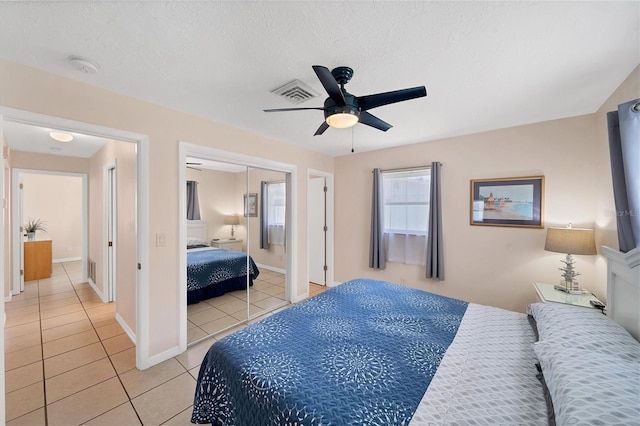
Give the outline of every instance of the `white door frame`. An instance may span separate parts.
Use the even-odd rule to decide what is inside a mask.
[[[81,240],[82,264],[82,276],[83,282],[87,280],[88,235],[88,178],[87,174],[81,173],[56,171],[29,169],[20,169],[14,168],[12,171],[12,228],[13,242],[12,246],[13,252],[13,271],[12,294],[17,295],[24,290],[24,277],[20,272],[24,268],[23,249],[24,239],[23,237],[24,233],[20,230],[21,226],[24,222],[23,213],[23,189],[19,188],[23,181],[24,175],[38,175],[63,176],[80,178],[82,183],[81,194],[82,223],[81,226],[82,231]]]
[[[179,173],[179,192],[178,196],[179,204],[179,229],[178,248],[180,283],[178,287],[179,315],[180,326],[179,331],[179,347],[181,353],[187,349],[187,304],[186,295],[187,291],[186,262],[187,223],[186,214],[186,160],[188,156],[251,167],[267,169],[291,174],[290,196],[288,199],[294,208],[288,209],[287,226],[291,231],[286,233],[286,262],[287,268],[285,288],[286,301],[297,302],[305,298],[295,296],[293,287],[297,280],[297,207],[297,166],[253,156],[226,151],[210,147],[179,141],[178,169]]]
[[[325,177],[327,189],[326,198],[326,224],[327,228],[326,241],[326,262],[327,266],[326,281],[326,286],[331,287],[335,286],[334,275],[335,268],[334,263],[334,230],[335,226],[334,215],[334,200],[335,196],[334,185],[334,177],[333,173],[312,169],[307,169],[307,189],[309,181],[313,177]],[[308,294],[309,276],[309,247],[311,243],[307,237],[307,276],[306,278],[307,292]],[[310,199],[308,190],[307,193],[307,212],[309,211]],[[309,235],[309,228],[310,224],[307,220],[307,235]]]
[[[75,132],[117,140],[136,143],[137,186],[136,197],[137,214],[136,223],[138,267],[136,279],[136,331],[135,335],[136,353],[136,367],[142,370],[151,366],[149,351],[149,332],[150,328],[149,311],[149,242],[149,139],[147,135],[47,115],[6,107],[0,107],[0,127],[4,120],[53,128],[64,131]],[[4,235],[0,232],[0,247],[4,242]],[[4,286],[4,278],[0,276],[0,285]],[[4,378],[4,371],[0,375]],[[4,297],[2,302],[4,306]]]

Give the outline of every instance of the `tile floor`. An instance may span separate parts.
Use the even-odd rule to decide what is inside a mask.
[[[222,296],[209,299],[187,307],[188,327],[188,333],[187,340],[189,344],[206,336],[217,333],[247,319],[247,290],[239,290],[227,293]],[[286,304],[285,289],[285,275],[262,268],[257,278],[249,291],[249,314],[251,318],[277,308]]]
[[[25,283],[25,291],[5,305],[7,316],[5,331],[6,420],[8,425],[76,425],[81,424],[104,425],[130,425],[151,424],[190,425],[191,407],[199,365],[210,345],[216,340],[212,337],[195,344],[182,354],[144,371],[135,369],[135,347],[114,318],[114,304],[103,304],[88,284],[81,282],[80,262],[53,264],[52,278]],[[257,301],[276,295],[277,283],[270,283],[266,273],[262,278],[265,282],[254,289],[271,296],[255,300],[256,307],[264,309]],[[326,287],[310,284],[311,296],[324,291]],[[220,338],[245,325],[241,324],[215,336]],[[214,308],[224,312],[220,305]]]

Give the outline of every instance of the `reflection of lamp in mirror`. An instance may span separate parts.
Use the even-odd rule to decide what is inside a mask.
[[[230,240],[235,240],[234,233],[234,226],[239,224],[240,223],[238,215],[227,215],[229,216],[225,216],[224,223],[226,225],[231,225],[231,235],[229,239]]]
[[[593,255],[597,254],[594,240],[593,229],[588,229],[572,228],[570,224],[567,228],[548,228],[546,237],[545,250],[554,252],[567,253],[566,258],[563,262],[566,266],[563,268],[558,268],[563,272],[562,276],[564,280],[563,286],[555,286],[556,289],[570,293],[577,293],[581,292],[579,284],[575,279],[580,273],[576,272],[574,268],[574,260],[572,255]]]

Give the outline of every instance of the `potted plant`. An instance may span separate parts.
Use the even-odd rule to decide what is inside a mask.
[[[28,240],[32,240],[35,239],[35,235],[36,231],[40,230],[46,233],[45,222],[39,219],[29,218],[27,222],[24,227],[24,230],[27,234]]]

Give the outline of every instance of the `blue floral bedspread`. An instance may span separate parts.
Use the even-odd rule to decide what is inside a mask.
[[[187,290],[190,291],[201,289],[233,278],[243,277],[247,275],[247,254],[243,252],[221,249],[207,249],[207,250],[187,251]],[[249,267],[251,278],[255,279],[259,273],[258,269],[252,258],[249,256]]]
[[[201,365],[194,401],[192,422],[219,425],[408,425],[440,362],[457,331],[469,303],[394,284],[367,279],[356,279],[336,287],[236,332],[213,344]]]

